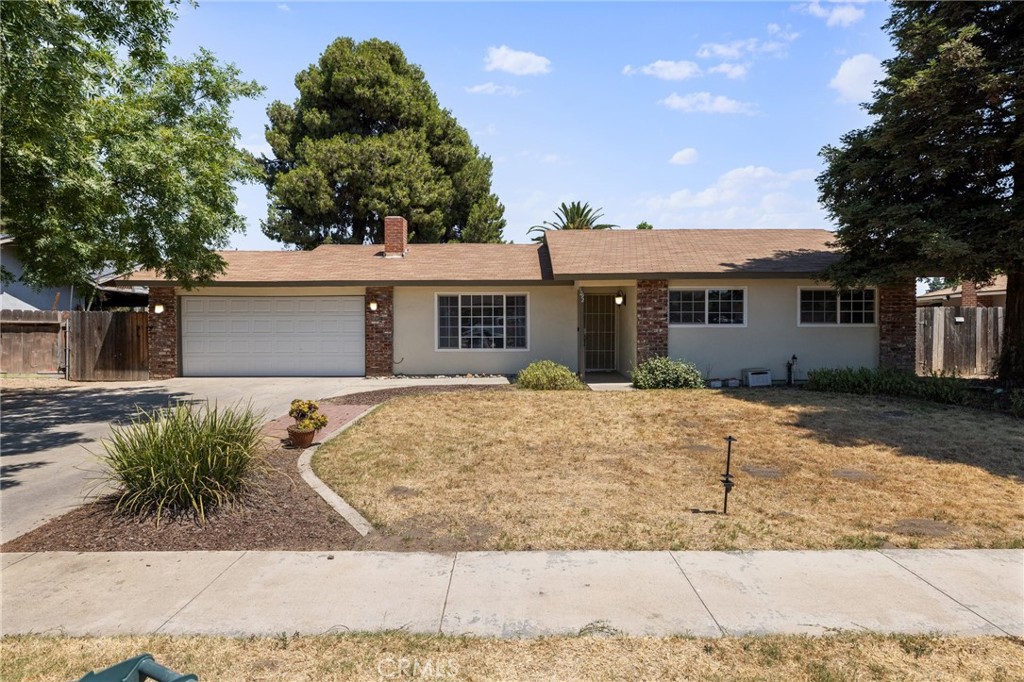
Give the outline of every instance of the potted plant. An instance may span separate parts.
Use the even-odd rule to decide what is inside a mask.
[[[287,428],[291,445],[296,448],[305,449],[311,445],[316,433],[328,423],[328,418],[324,415],[319,413],[319,406],[316,401],[296,399],[291,402],[289,414],[296,422]]]

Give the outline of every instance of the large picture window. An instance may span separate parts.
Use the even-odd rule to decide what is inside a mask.
[[[847,290],[838,291],[831,289],[801,289],[799,301],[799,323],[807,325],[832,325],[841,324],[866,325],[875,324],[876,316],[875,289]]]
[[[669,290],[669,324],[676,325],[733,326],[745,324],[745,289],[724,289],[707,288]]]
[[[463,294],[459,295],[441,295],[437,296],[438,314],[438,349],[503,349],[514,350],[527,348],[527,304],[525,295],[485,294]]]

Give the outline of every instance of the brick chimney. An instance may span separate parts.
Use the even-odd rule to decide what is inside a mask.
[[[396,216],[387,216],[384,220],[384,253],[385,257],[403,257],[407,250],[407,241],[408,235],[407,222],[404,217]]]
[[[960,306],[963,307],[979,307],[976,283],[970,281],[964,280],[962,284],[962,296]]]

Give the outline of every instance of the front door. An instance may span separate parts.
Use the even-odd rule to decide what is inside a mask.
[[[587,293],[583,304],[584,330],[584,367],[587,372],[616,370],[616,308],[613,294],[591,294]]]

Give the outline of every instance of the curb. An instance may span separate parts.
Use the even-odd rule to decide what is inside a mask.
[[[311,460],[317,449],[342,433],[363,418],[378,408],[380,405],[373,405],[351,419],[343,426],[329,435],[321,442],[313,445],[302,452],[298,460],[298,469],[301,476],[321,498],[344,518],[360,535],[364,537],[374,530],[372,525],[354,508],[346,502],[322,481],[314,472],[311,466]]]

